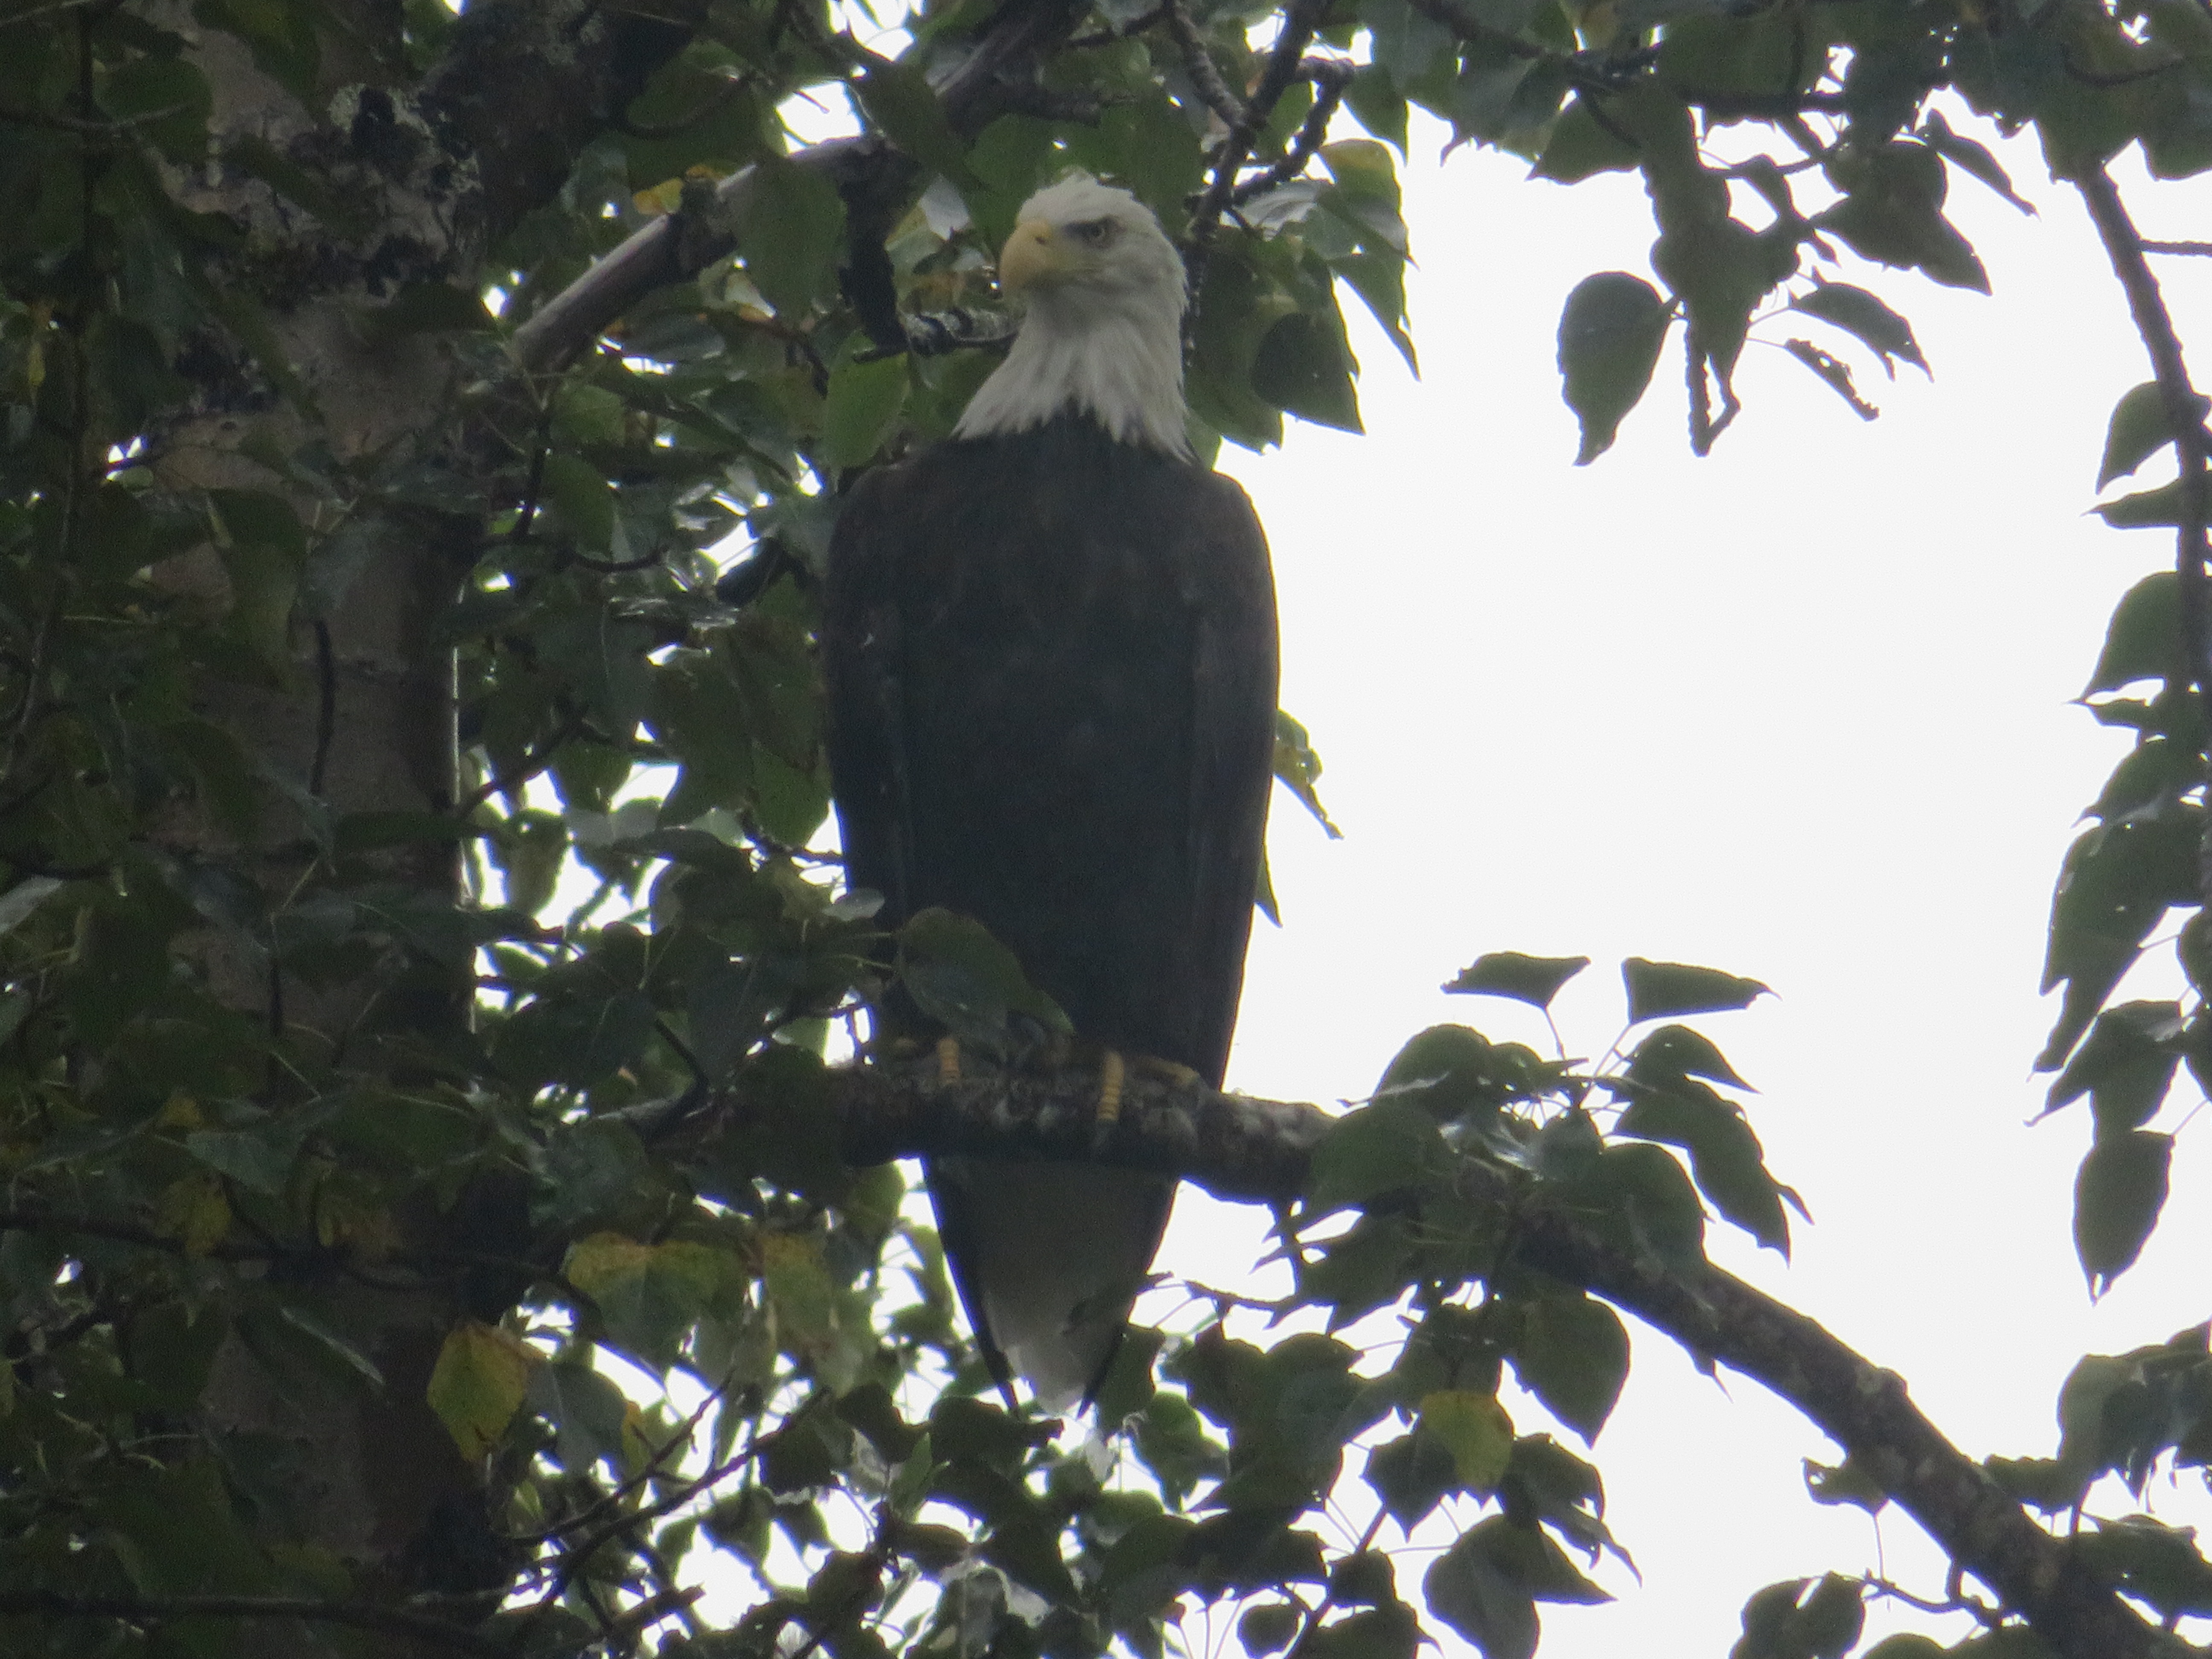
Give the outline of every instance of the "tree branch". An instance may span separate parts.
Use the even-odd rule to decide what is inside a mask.
[[[586,272],[518,330],[513,343],[518,361],[530,373],[557,368],[648,294],[689,278],[729,252],[750,208],[757,171],[749,166],[718,183],[710,210],[703,216],[669,215],[645,226]],[[1043,58],[1068,37],[1088,9],[1083,0],[1008,0],[975,40],[972,52],[934,83],[948,123],[963,137],[972,138],[1007,106],[1011,88],[1033,77]],[[874,137],[830,141],[797,151],[790,160],[826,175],[861,218],[882,216],[884,204],[903,198],[920,176],[919,164]]]
[[[0,1591],[0,1616],[117,1620],[137,1623],[163,1623],[191,1619],[263,1620],[279,1619],[330,1624],[410,1638],[480,1659],[512,1659],[510,1648],[445,1620],[397,1607],[289,1597],[231,1595],[123,1596],[76,1595],[46,1590]]]
[[[1519,1255],[1533,1267],[1613,1301],[1690,1350],[1756,1379],[1805,1414],[1856,1459],[1958,1565],[1980,1580],[2066,1659],[2133,1659],[2155,1651],[2159,1634],[1916,1408],[1901,1378],[1873,1364],[1806,1316],[1710,1264],[1685,1267],[1630,1254],[1504,1170],[1468,1158],[1456,1177],[1474,1199],[1510,1211]],[[842,1155],[855,1164],[945,1153],[1063,1158],[1175,1173],[1225,1199],[1283,1203],[1301,1192],[1310,1153],[1334,1119],[1314,1104],[1255,1099],[1139,1074],[1127,1078],[1117,1119],[1097,1122],[1095,1079],[1083,1072],[938,1082],[931,1071],[868,1066],[827,1071],[818,1104],[836,1124]],[[745,1082],[743,1073],[718,1102],[714,1120],[738,1130],[757,1114],[790,1109],[787,1092]]]
[[[2165,416],[2175,442],[2182,498],[2175,542],[2183,640],[2189,676],[2209,727],[2212,722],[2212,580],[2208,580],[2208,447],[2203,414],[2203,402],[2190,380],[2180,342],[2146,256],[2146,246],[2108,173],[2100,165],[2074,179],[2106,248],[2109,261],[2127,296],[2136,326],[2149,356]],[[2200,853],[2197,885],[2204,902],[2212,903],[2212,841]],[[2199,749],[2199,778],[2205,777],[2203,750]]]

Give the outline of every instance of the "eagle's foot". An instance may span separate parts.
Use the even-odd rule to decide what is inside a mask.
[[[1126,1074],[1125,1059],[1117,1050],[1108,1048],[1103,1052],[1100,1061],[1100,1089],[1096,1114],[1097,1123],[1109,1125],[1118,1121]]]
[[[935,1046],[939,1081],[944,1084],[958,1083],[962,1079],[960,1040],[951,1035],[939,1038]]]

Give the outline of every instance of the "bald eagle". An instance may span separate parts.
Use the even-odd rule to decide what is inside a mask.
[[[1265,537],[1242,489],[1194,461],[1186,431],[1181,339],[1186,276],[1155,216],[1127,192],[1077,174],[1025,203],[998,266],[1002,287],[1025,306],[1010,353],[973,397],[951,439],[862,479],[842,510],[830,554],[823,640],[830,697],[832,774],[849,882],[882,893],[891,924],[936,906],[979,920],[1068,1015],[1079,1038],[1116,1052],[1167,1060],[1221,1084],[1239,998],[1270,789],[1278,675],[1274,600]],[[1085,1400],[1102,1379],[1165,1228],[1175,1182],[1164,1176],[1072,1164],[944,1158],[929,1162],[927,1181],[954,1279],[991,1371],[1009,1398],[1018,1372],[1049,1409]],[[881,1011],[878,1034],[930,1035],[917,1014]]]

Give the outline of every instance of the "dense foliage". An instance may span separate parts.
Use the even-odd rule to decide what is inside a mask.
[[[2138,734],[2060,874],[2047,973],[2065,1008],[2039,1064],[2096,1116],[2074,1228],[2093,1285],[2126,1272],[2159,1217],[2174,1139],[2157,1126],[2180,1068],[2212,1085],[2203,816],[2208,735],[2203,415],[2106,161],[2135,143],[2162,179],[2212,167],[2212,15],[2196,0],[1292,0],[1290,5],[947,0],[890,33],[810,0],[8,0],[0,43],[0,1646],[57,1655],[243,1653],[1158,1656],[1200,1608],[1231,1608],[1247,1652],[1400,1659],[1454,1632],[1495,1659],[1534,1650],[1538,1602],[1603,1599],[1588,1571],[1614,1550],[1589,1446],[1628,1378],[1624,1310],[1790,1397],[1850,1450],[1813,1499],[1905,1506],[1960,1566],[1929,1627],[1868,1654],[2148,1654],[2212,1608],[2212,1569],[2184,1530],[2081,1510],[2092,1482],[2212,1461],[2212,1367],[2204,1328],[2076,1371],[2056,1456],[1970,1464],[1848,1350],[1704,1262],[1711,1215],[1786,1251],[1792,1193],[1768,1172],[1722,1051],[1683,1019],[1744,1006],[1764,988],[1711,969],[1630,961],[1628,1036],[1593,1068],[1443,1026],[1411,1041],[1370,1103],[1337,1120],[1145,1085],[1115,1134],[1089,1139],[1045,1079],[1011,1128],[981,1086],[830,1062],[890,975],[987,1052],[1031,995],[1002,952],[941,915],[886,939],[827,845],[812,583],[847,480],[947,430],[1002,339],[988,262],[1024,198],[1070,165],[1127,184],[1183,243],[1194,278],[1189,385],[1200,438],[1265,447],[1288,416],[1357,428],[1342,301],[1364,305],[1410,361],[1395,163],[1415,105],[1559,181],[1639,172],[1658,227],[1648,274],[1598,272],[1565,297],[1559,362],[1592,459],[1675,348],[1700,453],[1740,414],[1731,371],[1758,329],[1857,407],[1853,368],[1921,362],[1893,272],[1987,287],[1943,203],[1953,180],[2012,193],[1973,124],[2033,131],[2096,219],[2154,372],[2114,413],[2105,482],[2173,452],[2175,480],[2108,505],[2113,524],[2173,527],[2178,562],[2124,599],[2091,688],[2099,717]],[[895,1152],[1040,1137],[1273,1200],[1296,1289],[1279,1306],[1208,1292],[1188,1330],[1132,1334],[1084,1437],[993,1401]],[[1746,1607],[1741,1659],[1845,1655],[1876,1585],[1835,1576],[1760,1589]],[[1583,963],[1492,953],[1454,988],[1544,1006]],[[2112,1004],[2121,978],[2176,911],[2185,1000]],[[1313,810],[1318,763],[1286,717],[1279,769]],[[1508,1368],[1580,1449],[1500,1403]],[[695,1606],[710,1571],[750,1586],[718,1626]],[[1417,1529],[1446,1547],[1404,1582],[1389,1552]]]

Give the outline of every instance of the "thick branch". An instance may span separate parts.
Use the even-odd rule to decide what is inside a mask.
[[[2201,398],[2191,382],[2179,340],[2146,255],[2146,246],[2107,171],[2099,166],[2075,179],[2129,302],[2136,326],[2151,362],[2162,409],[2176,446],[2181,495],[2176,553],[2181,607],[2181,630],[2189,682],[2195,687],[2209,728],[2212,728],[2212,580],[2207,580],[2208,449]],[[2212,904],[2212,847],[2200,860],[2199,895]]]
[[[564,290],[518,331],[514,343],[521,366],[532,372],[558,367],[647,295],[660,288],[688,279],[729,252],[750,204],[756,170],[747,167],[719,183],[708,214],[667,216],[641,229]],[[1047,55],[1070,35],[1087,9],[1083,0],[1009,0],[974,44],[971,52],[935,83],[947,120],[957,133],[971,139],[1007,107]],[[883,218],[885,204],[904,197],[920,176],[917,163],[875,138],[834,140],[795,152],[793,161],[826,173],[861,220]]]
[[[1684,1268],[1625,1252],[1569,1212],[1547,1205],[1500,1171],[1468,1161],[1462,1176],[1484,1198],[1512,1209],[1521,1255],[1534,1267],[1604,1296],[1695,1352],[1762,1382],[1846,1449],[1959,1565],[1985,1583],[2065,1659],[2132,1659],[2154,1652],[2159,1636],[1915,1407],[1901,1378],[1871,1364],[1810,1319],[1716,1267]],[[1333,1120],[1312,1104],[1258,1100],[1148,1078],[1131,1077],[1114,1123],[1096,1122],[1096,1081],[1085,1074],[939,1083],[927,1075],[850,1069],[830,1073],[825,1102],[852,1162],[949,1152],[1059,1156],[1177,1173],[1225,1199],[1287,1202],[1302,1189],[1310,1154]],[[721,1104],[736,1122],[769,1102],[749,1097],[742,1083]]]

